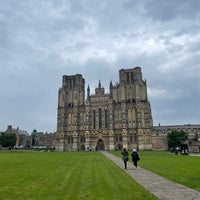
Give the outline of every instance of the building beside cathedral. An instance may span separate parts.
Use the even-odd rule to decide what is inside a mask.
[[[72,76],[63,75],[62,86],[59,90],[58,97],[57,124],[57,131],[56,136],[57,140],[56,151],[79,151],[87,149],[90,150],[118,150],[126,147],[129,150],[136,148],[142,150],[152,150],[152,139],[150,130],[153,125],[151,111],[151,107],[147,95],[147,86],[146,81],[142,77],[141,66],[129,69],[121,69],[119,72],[119,83],[115,84],[110,81],[109,93],[105,93],[105,89],[101,86],[101,82],[99,81],[98,86],[95,90],[95,94],[90,94],[90,86],[87,87],[87,93],[85,97],[85,81],[81,74],[71,75]]]

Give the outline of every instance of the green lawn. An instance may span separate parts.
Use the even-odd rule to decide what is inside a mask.
[[[141,159],[138,163],[138,165],[142,167],[158,174],[166,178],[175,182],[179,183],[196,190],[200,191],[200,156],[175,155],[172,155],[170,152],[166,151],[162,152],[150,151],[139,151],[139,154]],[[121,156],[120,152],[110,152],[117,156],[122,157]],[[128,161],[131,162],[131,159]],[[130,156],[131,152],[129,152]]]
[[[108,199],[113,200],[146,199],[148,200],[157,198],[148,192],[141,186],[136,183],[130,176],[99,152],[61,152],[63,153],[55,152],[0,152],[0,199],[5,200],[64,200],[68,199],[73,200],[85,199],[104,200]]]

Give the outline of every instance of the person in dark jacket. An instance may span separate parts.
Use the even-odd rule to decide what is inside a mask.
[[[121,153],[122,155],[122,159],[124,162],[124,166],[126,170],[127,168],[127,162],[129,159],[128,155],[129,155],[127,150],[126,149],[125,147]]]
[[[138,154],[136,150],[137,149],[133,149],[132,155],[131,153],[133,163],[135,167],[136,169],[137,167],[137,163],[140,159]]]

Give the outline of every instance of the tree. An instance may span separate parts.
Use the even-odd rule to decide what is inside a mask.
[[[11,147],[15,145],[16,143],[16,135],[17,134],[13,133],[2,132],[0,136],[0,145],[4,146],[2,147],[7,147],[11,146]]]
[[[37,135],[37,130],[35,128],[32,133],[30,134],[34,136]]]
[[[185,142],[188,138],[187,133],[186,133],[183,131],[176,131],[174,130],[170,132],[170,134],[169,132],[167,136],[168,140],[168,147],[170,148],[174,148],[182,145],[184,141]]]

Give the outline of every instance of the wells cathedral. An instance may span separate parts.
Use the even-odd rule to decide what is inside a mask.
[[[62,82],[62,87],[59,89],[58,98],[57,131],[56,136],[57,143],[56,148],[57,151],[71,151],[92,150],[119,150],[123,148],[130,150],[134,148],[142,150],[152,150],[152,137],[150,131],[150,129],[153,125],[150,102],[149,104],[147,93],[147,83],[142,77],[141,66],[129,69],[121,69],[119,72],[119,81],[116,85],[110,82],[109,93],[105,93],[105,90],[100,81],[99,82],[94,94],[90,94],[90,89],[89,84],[85,92],[85,81],[81,74],[71,75],[70,76],[64,75]]]
[[[129,69],[121,69],[119,72],[119,80],[117,84],[110,82],[109,93],[105,93],[104,87],[102,87],[101,82],[97,83],[97,87],[94,94],[90,94],[90,87],[88,86],[85,94],[85,81],[81,74],[71,75],[72,76],[63,75],[62,86],[59,90],[58,95],[57,122],[57,129],[56,133],[45,134],[40,131],[30,135],[25,131],[18,129],[14,129],[10,124],[5,132],[11,132],[16,134],[17,138],[15,147],[36,148],[40,149],[45,148],[55,149],[58,151],[69,151],[120,150],[126,148],[131,151],[134,148],[138,150],[169,150],[167,135],[172,131],[183,131],[187,134],[188,138],[183,145],[187,145],[189,152],[200,153],[200,124],[192,125],[192,124],[160,126],[153,126],[151,107],[147,95],[147,83],[142,77],[141,66]]]

